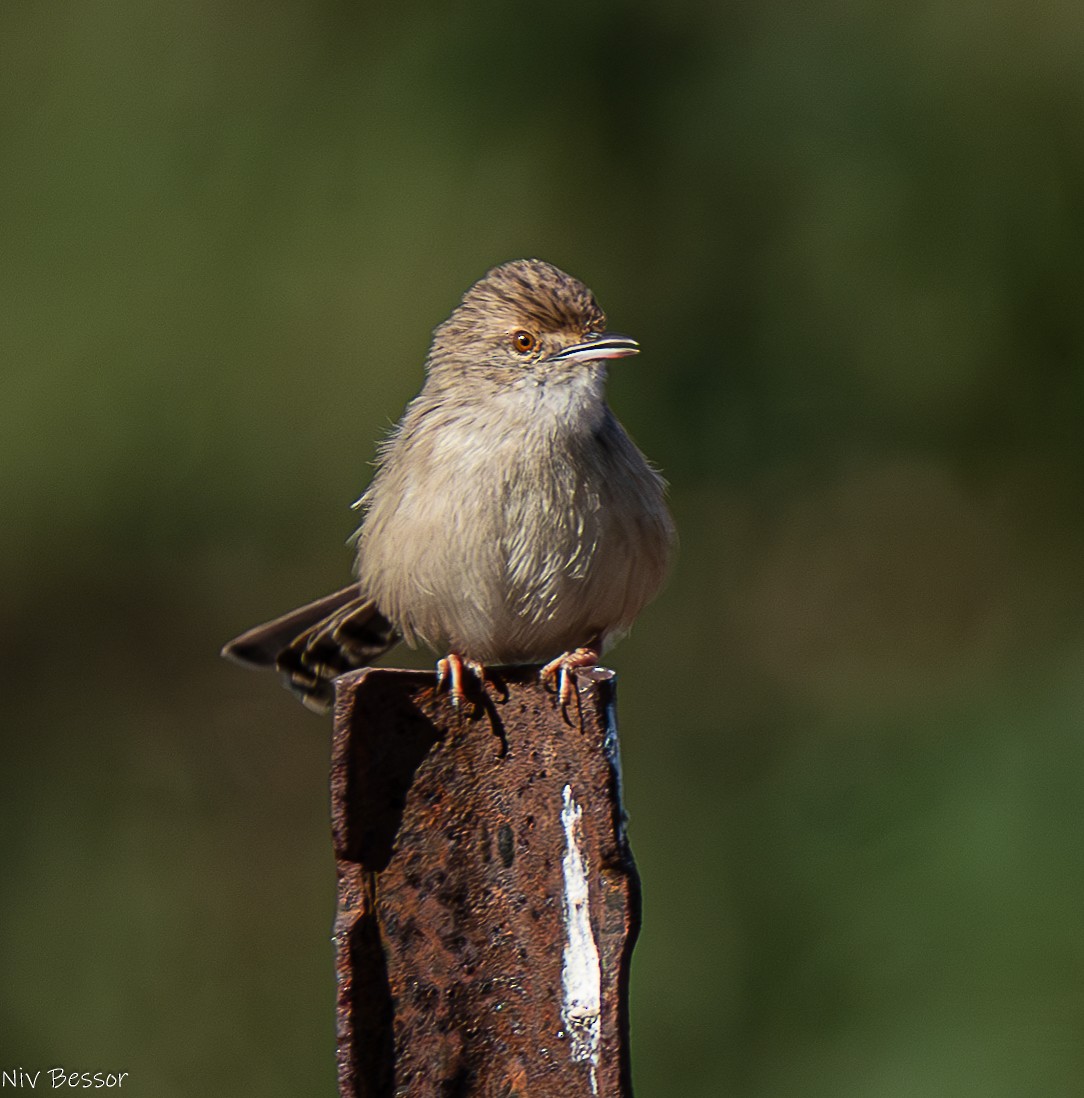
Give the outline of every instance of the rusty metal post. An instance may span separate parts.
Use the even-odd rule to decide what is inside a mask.
[[[640,918],[639,883],[625,835],[620,786],[613,672],[600,670],[580,677],[578,697],[566,715],[530,669],[512,671],[465,712],[458,712],[426,672],[366,668],[338,680],[332,770],[333,833],[339,880],[339,905],[335,931],[339,1092],[345,1098],[596,1098],[631,1098],[628,1019],[629,966]]]

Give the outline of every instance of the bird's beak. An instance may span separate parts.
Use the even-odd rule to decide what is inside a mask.
[[[579,343],[569,346],[547,357],[549,362],[587,362],[619,358],[637,354],[640,350],[638,342],[629,336],[615,332],[594,333]]]

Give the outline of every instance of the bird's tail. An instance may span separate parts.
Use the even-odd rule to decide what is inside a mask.
[[[244,665],[276,668],[286,685],[310,710],[326,713],[334,698],[334,679],[345,672],[367,664],[397,643],[400,638],[396,629],[379,611],[372,600],[363,596],[355,584],[249,630],[227,643],[221,655]]]

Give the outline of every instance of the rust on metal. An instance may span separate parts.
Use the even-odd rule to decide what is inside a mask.
[[[577,697],[565,712],[531,669],[513,669],[460,712],[436,688],[433,674],[398,670],[367,669],[341,677],[337,689],[332,775],[333,832],[339,879],[336,944],[339,1095],[351,1098],[419,1098],[450,1096],[489,1098],[630,1098],[627,978],[640,916],[639,884],[624,830],[611,672],[580,675]]]

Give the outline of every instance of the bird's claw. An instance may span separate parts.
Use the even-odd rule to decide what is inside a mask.
[[[553,684],[557,690],[561,706],[566,707],[575,698],[574,672],[583,668],[596,666],[601,654],[596,648],[585,646],[565,653],[553,660],[542,668],[540,675],[543,682]]]
[[[478,660],[465,660],[457,653],[451,652],[437,662],[436,669],[438,691],[447,687],[453,707],[457,709],[468,701],[465,686],[465,670],[471,672],[484,687],[485,679],[485,668]]]

